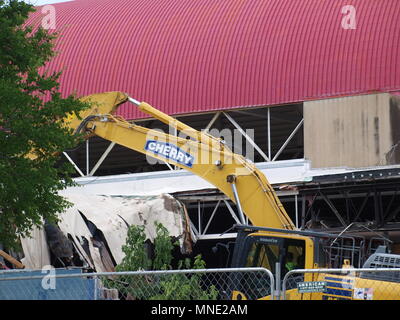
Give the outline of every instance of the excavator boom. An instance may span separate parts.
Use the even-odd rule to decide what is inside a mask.
[[[140,102],[121,92],[108,92],[85,97],[81,100],[91,102],[94,107],[81,113],[78,117],[72,116],[66,120],[65,124],[76,131],[88,133],[118,144],[189,171],[209,182],[231,199],[238,206],[239,214],[243,212],[249,219],[253,225],[291,230],[295,228],[275,192],[263,173],[252,163],[240,155],[234,153],[226,146],[222,140],[190,127],[144,102]],[[180,131],[180,136],[172,135],[140,126],[129,122],[122,118],[114,115],[118,106],[128,101],[134,104],[138,109]],[[243,213],[241,219],[242,225],[246,223]],[[181,136],[191,137],[188,139]]]

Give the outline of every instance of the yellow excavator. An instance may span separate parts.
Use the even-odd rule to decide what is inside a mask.
[[[280,273],[282,278],[291,269],[340,268],[344,265],[371,266],[376,259],[396,259],[400,262],[400,257],[378,250],[368,258],[363,247],[363,239],[347,235],[297,230],[269,182],[264,175],[253,163],[242,156],[234,153],[227,147],[222,139],[216,138],[204,132],[196,130],[144,102],[140,102],[121,92],[107,92],[83,97],[82,100],[91,103],[92,107],[84,111],[78,116],[72,115],[64,120],[65,125],[88,137],[97,136],[189,171],[212,184],[236,204],[242,224],[237,226],[238,235],[236,239],[231,267],[263,267],[269,269],[273,274]],[[353,299],[354,288],[366,288],[374,290],[374,299],[400,299],[400,280],[382,280],[365,273],[363,277],[352,277],[350,286],[348,276],[319,274],[305,274],[301,282],[322,282],[332,284],[331,290],[301,293],[296,286],[292,288],[288,287],[287,296],[291,299]],[[171,135],[131,123],[114,114],[118,106],[129,101],[137,109],[177,130],[179,135]],[[238,284],[238,289],[231,294],[233,299],[270,299],[272,293],[254,285],[250,289]],[[384,283],[391,284],[385,287]]]

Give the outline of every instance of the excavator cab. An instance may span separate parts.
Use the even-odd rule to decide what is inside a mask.
[[[347,235],[339,235],[321,232],[294,230],[285,230],[241,225],[237,226],[238,234],[232,261],[232,267],[260,267],[268,269],[275,277],[275,289],[283,288],[282,280],[289,271],[297,269],[340,269],[345,266],[360,268],[382,266],[376,261],[397,261],[390,265],[384,264],[385,268],[400,265],[398,255],[389,254],[380,247],[365,262],[365,239]],[[323,299],[352,299],[353,287],[343,291],[336,290],[335,283],[331,283],[332,275],[328,273],[298,273],[294,272],[285,281],[286,296],[296,300]],[[335,275],[335,280],[341,284],[352,279],[354,288],[374,288],[375,299],[399,299],[398,294],[400,287],[399,272],[382,273],[364,272],[357,277],[353,275]],[[246,274],[232,284],[235,289],[232,293],[232,299],[271,299],[272,295],[270,281],[264,274],[255,275]],[[310,293],[300,293],[297,286],[300,282],[318,281],[327,282],[327,287],[324,292]],[[382,285],[387,281],[387,286]],[[393,288],[392,292],[387,288]]]
[[[286,274],[290,271],[297,269],[332,268],[341,268],[345,260],[352,264],[360,260],[360,248],[355,245],[354,238],[321,232],[294,230],[286,230],[242,225],[237,227],[238,233],[232,261],[232,267],[260,267],[270,270],[275,277],[276,288],[282,287],[282,282]],[[240,283],[235,284],[236,289],[235,296],[249,299],[270,299],[271,292],[267,292],[264,288],[271,288],[262,281],[251,279],[241,279]],[[293,273],[286,283],[286,290],[296,292],[298,282],[312,281],[313,274]],[[259,277],[265,279],[265,274]],[[301,298],[311,298],[303,296]]]
[[[312,268],[314,264],[314,243],[311,237],[295,234],[288,234],[281,232],[271,232],[256,230],[260,228],[252,227],[238,226],[239,229],[232,261],[232,267],[246,267],[251,268],[260,267],[270,270],[273,275],[277,275],[276,279],[282,279],[290,271],[294,269],[301,269]],[[233,285],[237,290],[233,294],[244,299],[269,299],[271,295],[270,286],[265,283],[268,280],[264,274],[255,275],[257,279],[253,279],[255,274],[244,274],[248,279],[242,279]]]
[[[262,267],[268,269],[273,273],[280,272],[281,276],[294,269],[304,269],[305,265],[305,261],[304,257],[305,253],[305,239],[294,237],[289,238],[282,236],[273,236],[260,233],[256,233],[248,236],[245,241],[244,247],[240,259],[244,267]]]

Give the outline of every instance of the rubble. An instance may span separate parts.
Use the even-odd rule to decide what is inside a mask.
[[[109,272],[114,271],[114,267],[120,263],[124,256],[122,247],[125,243],[129,226],[134,225],[143,225],[149,242],[153,242],[156,233],[155,222],[160,222],[166,227],[172,237],[179,240],[180,248],[183,254],[191,252],[192,243],[188,217],[184,205],[167,193],[156,196],[127,196],[85,195],[75,192],[70,192],[62,194],[74,205],[59,215],[59,221],[57,226],[46,224],[44,228],[33,230],[31,238],[22,238],[21,242],[24,255],[22,262],[27,269],[40,269],[46,265],[50,265],[56,262],[62,267],[70,265],[77,265],[72,262],[78,258],[82,261],[83,265],[99,272]]]

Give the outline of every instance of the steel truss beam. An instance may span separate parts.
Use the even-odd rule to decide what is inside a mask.
[[[175,197],[179,200],[184,202],[189,214],[190,224],[193,228],[193,231],[197,240],[211,240],[209,239],[217,240],[223,238],[234,238],[237,234],[228,232],[231,227],[236,224],[244,224],[234,208],[234,203],[224,195],[183,195],[185,196],[176,195]],[[218,223],[218,219],[226,221],[229,220],[232,224],[228,230],[218,230],[218,233],[210,233],[208,232],[212,223]],[[286,196],[282,201],[291,201],[295,203],[296,220],[296,224],[298,224],[298,210],[297,203],[298,197],[296,191],[283,191],[282,194]],[[207,214],[207,218],[203,213],[204,208],[212,209],[211,213]],[[245,224],[249,223],[247,216],[244,216]]]
[[[275,161],[286,147],[295,135],[299,130],[301,126],[302,126],[304,122],[304,117],[298,124],[294,130],[292,132],[287,139],[283,144],[272,160],[273,161]]]
[[[223,112],[223,113],[227,118],[235,127],[248,142],[255,148],[264,159],[266,162],[270,161],[270,159],[262,150],[254,141],[251,137],[249,137],[236,121],[227,113]]]
[[[63,152],[63,154],[67,159],[74,167],[77,172],[83,177],[85,176],[84,174],[75,163],[69,155],[65,152]]]
[[[301,215],[301,228],[304,229],[305,225],[311,214],[311,220],[318,218],[329,218],[328,212],[318,212],[317,217],[314,216],[316,207],[325,203],[342,227],[347,227],[351,224],[357,222],[365,222],[368,214],[368,221],[373,223],[376,228],[379,228],[394,222],[400,211],[400,196],[398,186],[392,190],[388,190],[385,184],[385,189],[381,189],[378,185],[371,185],[367,188],[364,184],[362,190],[356,187],[352,190],[347,187],[344,191],[337,187],[335,190],[329,189],[316,190],[312,191],[308,190],[301,190],[300,194],[302,206]],[[382,197],[390,197],[390,201],[384,201]],[[359,200],[358,208],[354,202],[355,198]]]

